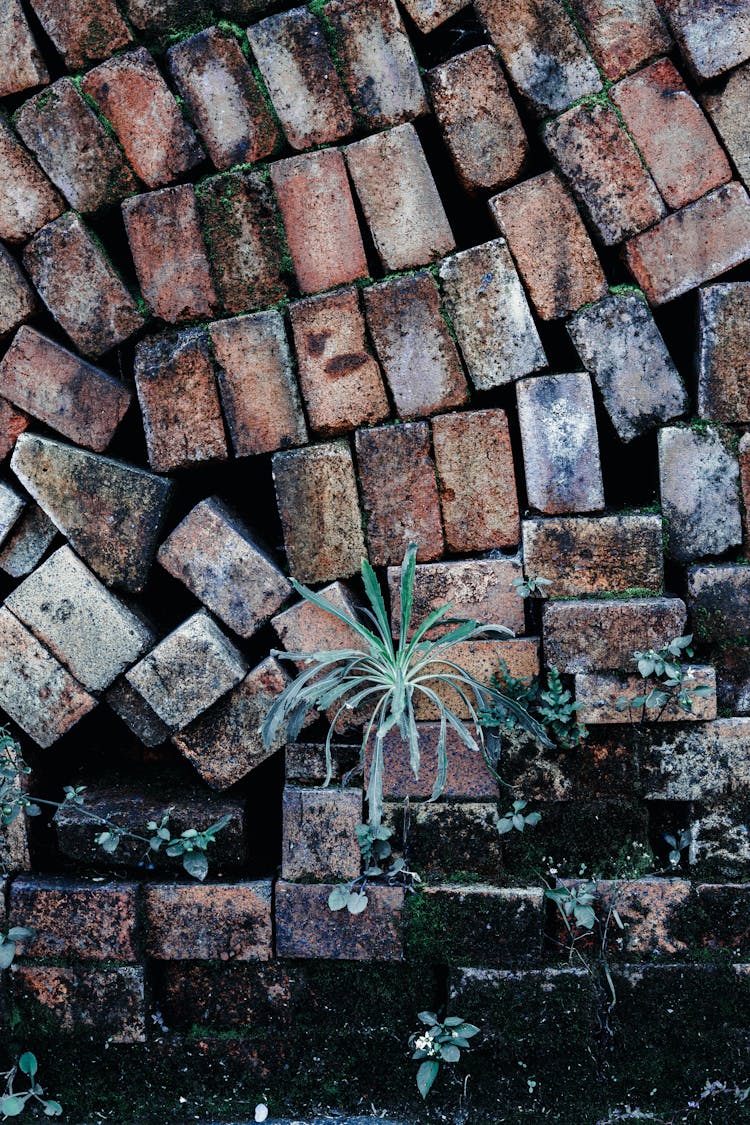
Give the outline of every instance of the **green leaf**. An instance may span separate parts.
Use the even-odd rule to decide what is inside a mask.
[[[16,950],[16,946],[13,941],[7,940],[0,945],[0,971],[8,968],[13,962]]]
[[[425,1010],[419,1013],[417,1018],[427,1026],[431,1027],[437,1025],[438,1021],[434,1013]]]
[[[347,904],[347,909],[350,914],[355,915],[362,913],[366,908],[369,901],[367,895],[361,892],[349,893]]]
[[[0,1101],[0,1112],[6,1117],[15,1117],[20,1115],[24,1109],[25,1101],[22,1099],[13,1095],[5,1095]]]
[[[194,851],[186,854],[183,858],[183,867],[186,872],[201,882],[206,878],[209,869],[208,860],[205,854],[199,851]]]
[[[441,1058],[444,1062],[451,1063],[459,1061],[460,1057],[460,1049],[452,1043],[449,1043],[441,1046],[440,1051]]]
[[[50,1117],[62,1115],[63,1109],[60,1103],[54,1100],[47,1100],[45,1103],[44,1114]]]
[[[337,911],[346,908],[349,898],[350,892],[348,884],[334,887],[328,898],[328,906],[331,911]]]
[[[37,1060],[32,1052],[26,1052],[20,1056],[18,1064],[20,1070],[32,1079],[36,1075],[38,1068]]]
[[[538,812],[533,812],[526,816],[526,824],[532,826],[536,826],[540,822],[541,818],[541,814]]]
[[[413,604],[413,594],[415,575],[417,551],[417,545],[412,543],[408,547],[401,566],[400,613],[399,647],[402,648],[406,645]]]
[[[417,1072],[416,1080],[418,1089],[423,1099],[425,1100],[439,1072],[439,1062],[434,1059],[429,1059],[422,1062]]]
[[[462,1038],[469,1039],[480,1033],[480,1028],[468,1022],[464,1022],[458,1027],[456,1029]]]

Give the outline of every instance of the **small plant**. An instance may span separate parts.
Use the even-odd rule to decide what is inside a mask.
[[[36,1102],[42,1107],[45,1115],[49,1117],[61,1116],[63,1109],[59,1102],[44,1098],[44,1090],[36,1080],[38,1066],[36,1058],[31,1052],[25,1052],[10,1070],[0,1075],[5,1083],[4,1093],[0,1097],[0,1111],[3,1115],[3,1120],[20,1116],[30,1102]],[[20,1090],[15,1089],[15,1084],[19,1074],[24,1075],[28,1082],[27,1088]]]
[[[727,1098],[736,1105],[745,1105],[750,1099],[750,1087],[741,1087],[736,1083],[727,1083],[719,1080],[711,1081],[707,1080],[703,1089],[697,1098],[693,1098],[678,1110],[671,1111],[665,1116],[628,1105],[611,1111],[606,1118],[599,1121],[596,1125],[614,1125],[618,1122],[635,1120],[652,1122],[656,1125],[673,1125],[678,1119],[683,1122],[692,1119],[694,1113],[698,1113],[705,1104],[720,1098]]]
[[[682,851],[689,847],[692,842],[692,832],[688,829],[681,831],[677,836],[670,834],[665,834],[664,839],[670,848],[668,859],[672,867],[676,867],[680,865]]]
[[[540,576],[530,576],[523,577],[518,577],[511,582],[511,588],[522,598],[529,598],[542,599],[547,597],[546,589],[552,585],[552,580],[547,579]]]
[[[535,812],[524,815],[523,811],[527,806],[527,800],[516,800],[503,817],[499,817],[496,822],[497,831],[501,834],[506,834],[515,829],[522,833],[527,826],[536,826],[541,818],[541,813]]]
[[[647,712],[657,712],[649,721],[658,722],[669,706],[676,706],[688,715],[693,712],[695,698],[712,696],[714,690],[708,685],[695,685],[693,671],[682,664],[682,657],[693,657],[692,634],[675,638],[662,648],[634,652],[633,658],[639,674],[644,681],[642,691],[630,698],[622,697],[617,701],[616,708],[621,711],[640,712],[639,719],[641,723],[647,721]]]
[[[350,914],[358,914],[365,910],[369,902],[366,892],[367,882],[375,882],[381,885],[399,885],[411,892],[421,880],[417,874],[407,870],[404,858],[393,859],[390,841],[393,831],[382,824],[376,827],[366,824],[357,826],[356,833],[363,860],[364,874],[349,882],[334,887],[328,899],[329,908],[333,911],[347,909]],[[390,864],[385,865],[390,858]]]
[[[573,701],[570,691],[564,688],[558,669],[554,666],[547,666],[544,687],[537,676],[525,679],[512,676],[505,662],[501,660],[499,670],[494,679],[494,685],[503,698],[511,697],[543,726],[552,744],[562,749],[573,749],[589,736],[584,725],[578,722],[576,714],[582,705]],[[500,704],[480,712],[480,721],[487,730],[505,729],[509,730],[518,729],[520,725],[513,714]]]
[[[584,930],[592,931],[597,921],[594,907],[597,897],[596,883],[586,883],[570,887],[564,886],[549,888],[545,891],[545,897],[554,902],[569,928],[572,923]]]
[[[28,938],[32,938],[37,935],[33,929],[26,927],[11,927],[6,934],[0,933],[0,971],[9,968],[15,957],[18,942]]]
[[[418,1018],[425,1027],[426,1031],[415,1032],[409,1039],[409,1044],[413,1049],[412,1060],[420,1062],[416,1077],[417,1086],[422,1098],[426,1098],[436,1079],[443,1063],[455,1063],[459,1061],[462,1049],[470,1049],[469,1040],[481,1032],[479,1028],[457,1016],[448,1016],[441,1022],[434,1013],[427,1011],[418,1013]]]

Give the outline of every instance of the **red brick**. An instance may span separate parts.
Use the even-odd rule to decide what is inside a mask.
[[[681,52],[699,79],[708,79],[729,70],[750,57],[750,3],[746,0],[737,0],[730,5],[703,0],[659,0],[661,9],[669,23]]]
[[[4,399],[0,398],[0,460],[4,459],[14,448],[17,438],[28,426],[30,421],[27,415],[17,409]]]
[[[306,880],[349,881],[359,876],[362,869],[362,857],[355,830],[363,821],[363,797],[361,788],[300,788],[287,785],[284,790],[282,807],[283,817],[281,878],[287,880]]]
[[[424,34],[429,33],[456,14],[466,6],[465,0],[404,0],[403,6],[419,30]]]
[[[688,906],[692,885],[687,881],[678,879],[646,878],[626,881],[599,880],[596,884],[596,900],[594,907],[602,922],[610,909],[616,909],[624,928],[612,924],[607,931],[609,956],[633,956],[655,957],[682,954],[687,950],[686,942],[674,934],[683,912]],[[585,884],[585,880],[565,879],[560,885],[573,889]],[[564,941],[565,932],[558,932],[556,939]],[[562,924],[555,915],[555,921],[562,928]]]
[[[277,127],[266,105],[256,80],[234,36],[213,26],[173,46],[166,54],[172,76],[204,141],[210,157],[217,169],[225,169],[241,163],[252,163],[270,155],[276,148],[279,136]]]
[[[349,135],[354,127],[354,117],[319,23],[313,14],[304,6],[269,17],[247,29],[248,38],[286,137],[292,148],[299,150],[337,141]]]
[[[8,250],[0,243],[0,338],[12,332],[33,315],[37,308],[37,302],[33,291],[19,266]]]
[[[303,293],[312,293],[368,275],[368,267],[343,157],[337,149],[327,149],[271,164],[270,173],[283,219],[289,249],[298,283]]]
[[[273,618],[271,623],[286,651],[307,653],[359,647],[361,641],[354,629],[348,626],[330,613],[326,612],[307,600],[298,602]],[[335,582],[320,590],[319,594],[342,612],[356,619],[357,615],[354,601],[350,590],[340,582]],[[296,667],[303,668],[304,662],[299,660]]]
[[[699,290],[698,404],[698,414],[702,417],[729,423],[750,422],[750,365],[748,324],[750,316],[750,284],[741,282],[711,286]]]
[[[146,954],[159,960],[208,960],[267,961],[272,955],[271,906],[271,881],[257,881],[228,884],[202,884],[196,885],[150,884],[145,889],[146,929]]]
[[[23,255],[24,265],[45,304],[80,352],[87,356],[95,358],[122,342],[144,325],[144,319],[132,297],[101,247],[75,212],[70,212],[42,228],[28,244]]]
[[[418,727],[420,755],[419,779],[415,778],[410,763],[409,748],[397,731],[390,732],[386,737],[383,748],[383,793],[385,798],[426,800],[431,796],[437,769],[437,749],[440,727],[438,722],[420,722]],[[450,728],[447,735],[448,769],[443,797],[459,799],[495,799],[498,794],[498,785],[486,765],[481,752],[469,750],[455,732]]]
[[[365,515],[369,558],[373,565],[400,564],[408,546],[412,543],[418,544],[418,558],[422,561],[429,561],[440,557],[445,549],[434,463],[431,452],[429,425],[421,421],[395,426],[356,431],[355,442]]]
[[[130,393],[125,386],[108,374],[90,365],[25,324],[19,330],[0,364],[0,394],[14,405],[78,443],[97,451],[106,449],[130,404]]]
[[[113,127],[129,161],[139,178],[150,188],[159,187],[172,181],[198,164],[203,158],[204,154],[192,128],[183,117],[178,105],[151,56],[144,47],[114,58],[85,74],[81,84],[82,91],[96,101],[101,111]]]
[[[606,674],[578,673],[575,678],[575,699],[582,705],[577,715],[577,720],[586,725],[607,724],[630,724],[636,722],[676,722],[703,721],[715,719],[717,714],[716,697],[716,671],[710,666],[683,665],[694,686],[708,687],[712,693],[706,697],[696,696],[692,710],[688,712],[676,702],[670,703],[666,708],[644,709],[640,706],[621,709],[617,704],[623,699],[632,700],[651,689],[638,675],[625,676]]]
[[[138,887],[135,883],[103,883],[76,881],[53,877],[21,877],[14,880],[11,889],[9,919],[12,926],[27,926],[35,931],[35,936],[19,943],[19,953],[28,958],[64,958],[76,961],[107,961],[136,962],[139,958],[137,903]]]
[[[467,190],[484,189],[495,190],[505,187],[520,177],[528,155],[528,141],[495,51],[490,45],[483,45],[449,60],[427,73],[427,80],[435,112],[458,174]]]
[[[116,143],[72,81],[65,76],[25,103],[16,114],[14,119],[18,133],[74,209],[86,212],[93,211],[115,202],[136,188],[137,181]]]
[[[566,672],[606,671],[632,668],[633,652],[654,647],[660,648],[676,637],[683,635],[686,621],[685,605],[680,599],[663,597],[623,600],[557,601],[544,606],[543,641],[546,662]]]
[[[682,207],[731,179],[732,173],[729,163],[708,122],[674,66],[668,59],[662,59],[617,84],[611,92],[611,97],[622,114],[626,126],[648,167],[659,191],[669,207],[676,209]]]
[[[389,406],[378,364],[367,351],[364,320],[360,307],[358,291],[354,286],[291,304],[290,311],[300,382],[312,431],[322,436],[332,436],[349,431],[360,425],[382,421],[389,416]]]
[[[652,304],[663,304],[750,258],[750,200],[739,183],[732,182],[665,219],[651,230],[643,233],[630,241],[625,248],[627,264]]]
[[[332,912],[328,906],[328,897],[333,889],[332,885],[305,885],[279,881],[276,885],[275,917],[277,955],[281,958],[307,958],[381,962],[403,960],[402,916],[404,893],[401,888],[369,885],[366,891],[370,903],[363,913],[353,916],[346,910]]]
[[[64,202],[49,180],[19,141],[4,116],[0,113],[0,159],[3,169],[3,175],[0,179],[0,238],[11,243],[22,242],[41,227],[62,213],[64,209]]]
[[[348,145],[345,150],[347,164],[377,251],[386,272],[428,264],[455,248],[455,241],[417,132],[412,124],[407,123]]]
[[[512,587],[512,581],[522,574],[519,559],[505,557],[496,559],[480,559],[422,565],[417,566],[415,575],[411,629],[415,629],[434,609],[451,602],[450,616],[474,619],[481,623],[499,625],[521,633],[524,628],[524,603]],[[392,627],[397,632],[400,613],[400,569],[393,566],[387,571],[391,605]],[[438,625],[432,635],[446,632],[451,626]]]
[[[739,176],[747,186],[750,181],[750,65],[746,64],[731,73],[719,88],[703,94],[702,102],[736,167]]]
[[[155,314],[170,323],[210,316],[215,310],[216,298],[199,220],[194,188],[190,185],[182,185],[134,197],[126,201],[122,208],[126,231],[142,292]]]
[[[530,679],[539,674],[539,638],[516,638],[509,640],[479,640],[463,642],[447,647],[442,656],[459,665],[478,681],[487,686],[494,686],[494,677],[499,673],[501,661],[505,664],[510,675],[520,679]],[[434,683],[431,687],[435,694],[446,703],[457,716],[466,721],[471,719],[471,714],[465,702],[446,683]],[[437,722],[440,717],[436,704],[420,693],[415,700],[415,716],[418,721]]]
[[[97,60],[106,58],[132,41],[132,36],[116,5],[115,0],[66,0],[66,4],[60,4],[55,0],[33,0],[34,11],[47,34],[64,60],[68,70],[77,71]]]
[[[607,79],[615,81],[657,55],[670,51],[671,37],[659,14],[657,5],[651,0],[572,0],[572,7],[592,53]]]
[[[650,226],[664,214],[665,209],[659,194],[630,137],[610,105],[584,105],[575,107],[546,125],[544,129],[545,143],[604,244],[608,246],[618,243]]]
[[[0,98],[49,81],[49,73],[42,58],[21,4],[19,0],[7,0],[4,9],[2,30],[0,30],[0,53],[3,59],[3,72],[0,78]]]
[[[536,311],[543,320],[556,319],[606,295],[608,291],[605,276],[592,243],[570,195],[554,172],[548,172],[509,189],[490,200],[490,210],[501,233],[505,236]]]
[[[47,1027],[51,1024],[62,1034],[85,1034],[89,1041],[106,1040],[106,1044],[133,1044],[146,1042],[146,1018],[143,967],[121,966],[101,969],[86,965],[67,966],[31,965],[13,965],[11,985],[14,1005],[21,1015],[23,1022],[33,1026],[34,1019],[42,1015]]]
[[[273,309],[255,314],[213,323],[207,327],[218,366],[218,380],[225,417],[235,455],[239,457],[268,452],[306,443],[307,431],[294,375],[282,315]]]
[[[442,311],[439,290],[431,272],[424,271],[390,279],[364,289],[364,300],[368,327],[400,418],[409,419],[462,405],[468,399],[468,389],[457,349]]]

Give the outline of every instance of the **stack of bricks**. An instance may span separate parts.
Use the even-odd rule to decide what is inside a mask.
[[[162,1052],[164,1027],[189,1057],[190,1028],[201,1027],[206,1058],[227,1035],[265,1076],[314,1067],[291,1034],[310,997],[336,1057],[346,1039],[332,1017],[346,992],[382,975],[382,1008],[361,1015],[364,1036],[431,1006],[498,1014],[482,1049],[495,1064],[475,1084],[475,1102],[486,1110],[534,1090],[508,1054],[508,1018],[524,1065],[551,1075],[564,1058],[570,1090],[612,1080],[594,1119],[614,1089],[646,1092],[657,1083],[645,1059],[597,1068],[586,981],[560,957],[555,915],[532,868],[546,862],[564,877],[600,870],[605,901],[617,857],[665,853],[664,834],[691,834],[676,878],[633,878],[618,908],[626,928],[611,952],[624,1002],[614,1045],[628,1042],[648,992],[668,996],[697,1033],[696,1059],[674,1082],[714,1073],[711,1041],[696,1013],[708,981],[729,997],[718,1019],[737,1043],[750,1025],[750,518],[750,0],[634,0],[623,8],[597,0],[283,0],[8,0],[0,17],[0,705],[32,766],[31,793],[82,779],[92,808],[138,829],[167,805],[181,828],[229,815],[206,884],[190,884],[168,860],[145,878],[137,848],[105,861],[74,805],[59,811],[52,830],[17,821],[0,845],[0,926],[32,925],[38,936],[22,944],[5,999],[39,1027]],[[327,788],[316,731],[303,744],[263,746],[262,719],[298,668],[277,654],[350,647],[353,631],[298,598],[290,579],[312,586],[356,618],[362,557],[378,569],[397,621],[399,564],[409,543],[417,543],[414,624],[438,606],[509,629],[512,637],[458,644],[451,656],[486,684],[501,667],[526,680],[555,665],[576,700],[590,738],[574,751],[546,751],[512,738],[502,758],[503,779],[543,817],[522,839],[496,832],[507,801],[478,757],[452,736],[445,796],[430,802],[439,729],[432,704],[418,706],[423,768],[415,780],[400,736],[385,742],[385,822],[423,884],[418,894],[372,884],[363,915],[328,910],[330,889],[361,874],[355,831],[366,813],[356,762],[357,719],[338,732],[336,784]],[[639,690],[632,655],[693,633],[693,681],[710,689],[691,714],[669,707],[655,724],[634,724],[616,701]],[[346,1079],[370,1100],[385,1096],[366,1066]],[[548,579],[545,600],[519,596],[519,580]],[[545,1044],[531,1034],[534,1019],[558,1026]],[[673,1031],[652,1016],[657,1043]],[[385,1107],[403,1109],[398,1085]]]

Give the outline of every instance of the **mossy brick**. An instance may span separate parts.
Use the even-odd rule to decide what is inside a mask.
[[[403,960],[403,914],[404,892],[402,888],[372,885],[367,886],[368,904],[366,910],[358,915],[350,915],[347,910],[332,912],[327,904],[333,886],[329,884],[299,884],[278,880],[275,892],[275,919],[276,953],[279,958],[383,962]]]
[[[654,0],[629,0],[628,4],[612,3],[608,0],[572,0],[572,10],[594,58],[608,80],[615,81],[657,56],[668,52],[672,45],[671,37]]]
[[[5,117],[0,113],[0,155],[3,165],[3,176],[0,185],[0,238],[12,244],[23,242],[32,234],[63,212],[66,207],[61,196],[35,161],[21,143]]]
[[[470,559],[417,565],[414,579],[411,629],[416,629],[432,611],[447,603],[452,603],[450,615],[475,620],[482,624],[500,625],[519,632],[524,628],[523,601],[512,588],[512,582],[522,574],[518,558],[505,557],[494,559]],[[392,629],[396,635],[401,612],[400,589],[400,567],[394,566],[388,568],[387,578],[391,602]],[[432,636],[448,631],[451,626],[436,624]]]
[[[723,715],[743,716],[750,713],[750,650],[743,637],[714,647],[710,650],[710,658],[716,670],[717,686],[717,705]]]
[[[695,635],[700,642],[720,642],[730,637],[740,638],[750,635],[750,606],[747,601],[750,596],[750,566],[722,564],[717,566],[691,566],[688,571],[688,605]]]
[[[49,177],[75,210],[90,212],[114,203],[137,188],[137,180],[116,142],[70,78],[63,77],[25,103],[13,117],[17,131]]]
[[[717,711],[715,670],[712,666],[683,665],[684,672],[689,681],[688,689],[699,687],[708,689],[708,696],[696,696],[689,711],[673,700],[664,707],[652,709],[639,706],[620,706],[622,700],[630,701],[650,691],[650,685],[636,675],[577,673],[575,677],[575,700],[581,705],[576,717],[583,725],[678,722],[698,722],[715,719]]]
[[[748,767],[748,754],[750,750],[750,720],[743,718],[725,718],[693,725],[685,729],[651,733],[641,754],[640,773],[641,792],[646,800],[702,801],[733,794],[745,794],[750,786],[750,771]]]
[[[283,880],[348,881],[360,876],[362,868],[362,856],[355,831],[363,819],[363,797],[361,787],[333,787],[323,788],[291,786],[287,784],[284,789],[282,804],[282,851],[281,876]]]
[[[125,14],[132,25],[140,32],[151,37],[179,34],[199,24],[207,24],[210,20],[210,10],[206,0],[124,0]]]
[[[66,1042],[69,1037],[83,1035],[96,1042],[104,1041],[108,1044],[135,1044],[145,1042],[147,1034],[144,971],[141,966],[114,966],[102,968],[83,964],[62,966],[14,964],[11,978],[11,992],[14,1008],[27,1030],[38,1028],[42,1038],[53,1031]]]
[[[747,186],[750,181],[750,99],[750,65],[746,64],[730,72],[721,83],[713,84],[711,89],[704,91],[701,100],[737,170],[739,176]]]
[[[427,800],[432,793],[437,771],[437,748],[440,731],[439,722],[419,721],[417,727],[420,757],[419,776],[415,777],[411,764],[409,747],[398,731],[392,730],[385,737],[382,750],[383,760],[383,794],[386,799],[402,799]],[[465,745],[454,730],[448,729],[447,736],[448,769],[443,795],[452,799],[491,800],[498,797],[498,784],[485,764],[481,751],[471,749]],[[369,773],[373,749],[372,742],[366,749],[366,778]]]
[[[284,649],[299,654],[358,648],[362,641],[355,629],[330,613],[307,600],[301,600],[274,616],[271,623]],[[337,581],[321,589],[318,594],[342,613],[358,621],[357,611],[352,591],[342,583]],[[294,661],[300,671],[305,665],[304,659]]]
[[[28,834],[28,815],[23,811],[9,823],[5,825],[0,833],[0,869],[3,873],[3,879],[0,883],[0,894],[2,898],[2,907],[0,907],[0,922],[7,933],[6,914],[7,889],[5,882],[6,877],[31,870],[31,859]],[[26,793],[29,787],[29,776],[15,772],[10,779],[10,783]]]
[[[155,999],[167,1025],[174,1030],[189,1031],[194,1027],[210,1029],[213,1034],[231,1031],[239,1033],[249,1030],[255,1035],[262,1029],[285,1033],[292,1031],[293,1015],[290,1004],[293,987],[289,966],[276,962],[175,962],[165,961],[160,966],[161,971],[154,983]]]
[[[482,885],[457,886],[451,885],[428,885],[422,891],[406,899],[406,959],[425,960],[432,963],[473,967],[508,968],[522,965],[533,966],[541,961],[544,900],[541,888],[504,888]]]
[[[3,76],[0,80],[0,96],[4,97],[49,82],[49,74],[29,24],[20,0],[8,0],[5,9],[2,31],[0,35],[0,51],[4,60]]]
[[[750,422],[750,395],[747,386],[750,375],[748,318],[750,314],[750,283],[729,283],[710,286],[699,290],[698,407],[698,412],[701,417],[732,424]]]
[[[691,837],[689,856],[692,877],[698,882],[722,883],[728,881],[737,882],[750,880],[750,834],[747,829],[750,818],[750,800],[742,788],[739,793],[702,801],[693,811],[688,825]]]
[[[70,0],[62,5],[53,0],[34,0],[33,9],[43,28],[64,60],[67,70],[76,71],[98,60],[104,59],[131,43],[133,38],[114,0]]]
[[[738,457],[727,447],[716,427],[708,425],[701,433],[688,428],[666,427],[659,430],[658,443],[660,488],[663,515],[667,529],[667,555],[682,562],[719,554],[742,543]]]
[[[4,460],[12,451],[18,437],[28,426],[30,422],[29,416],[16,408],[5,399],[0,398],[0,460]]]
[[[234,35],[217,27],[210,27],[174,45],[166,54],[172,77],[204,142],[209,155],[216,168],[223,170],[238,164],[255,162],[272,154],[277,146],[279,138],[278,128],[265,102],[257,81]]]
[[[0,338],[11,333],[34,315],[38,306],[34,292],[16,261],[5,246],[0,245]]]
[[[706,6],[703,0],[661,0],[660,7],[670,27],[681,53],[698,81],[716,77],[750,58],[750,6],[746,0],[740,0],[729,8],[716,9],[713,5]]]
[[[323,786],[327,772],[325,748],[324,743],[303,742],[287,743],[285,750],[285,777],[287,782],[296,785],[309,784]],[[332,774],[332,780],[339,781],[359,763],[360,749],[358,745],[333,742],[330,747]]]
[[[683,635],[686,619],[685,603],[680,599],[667,597],[610,600],[594,599],[584,601],[564,600],[545,604],[543,615],[543,643],[546,662],[566,672],[585,672],[612,671],[631,668],[634,651],[662,647],[676,637]]]
[[[449,797],[433,803],[429,801],[410,802],[407,809],[401,801],[385,801],[383,822],[394,832],[393,848],[404,855],[408,869],[416,871],[424,881],[430,883],[449,881],[453,883],[467,882],[467,878],[496,885],[508,882],[504,867],[502,838],[496,828],[498,809],[497,800],[460,800]]]
[[[447,647],[438,658],[453,662],[466,671],[481,684],[492,686],[503,662],[509,674],[519,679],[530,680],[539,673],[539,640],[531,636],[508,640],[484,639],[460,642]],[[452,712],[464,721],[471,719],[471,713],[467,704],[450,685],[436,680],[429,686],[431,691],[450,708]],[[415,717],[419,720],[439,721],[438,706],[430,698],[415,692],[414,701]],[[448,666],[435,665],[433,669],[436,674],[451,674],[453,669]],[[473,695],[467,694],[474,706]]]
[[[267,961],[272,958],[271,905],[272,889],[270,879],[235,883],[167,884],[150,884],[144,889],[145,911],[146,953],[158,960],[174,961],[178,960]]]
[[[692,899],[683,915],[677,918],[677,929],[684,941],[690,944],[692,950],[699,950],[735,961],[746,961],[750,952],[750,884],[736,883],[694,884]]]
[[[24,498],[12,487],[4,481],[0,481],[0,543],[5,541],[19,520],[26,506]]]
[[[140,941],[138,917],[138,885],[130,882],[89,882],[54,876],[24,876],[16,877],[11,886],[9,916],[10,926],[22,926],[34,930],[34,936],[19,942],[18,953],[25,959],[37,960],[47,958],[82,962],[101,961],[138,962],[140,954]]]
[[[403,6],[419,31],[426,35],[437,28],[465,7],[465,0],[404,0]]]

